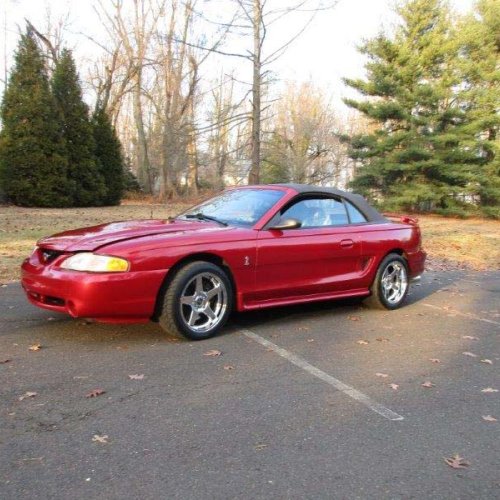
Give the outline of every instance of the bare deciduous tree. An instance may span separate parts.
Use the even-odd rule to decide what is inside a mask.
[[[286,50],[309,26],[318,12],[333,7],[336,2],[326,5],[320,0],[300,0],[285,7],[273,8],[273,4],[267,0],[235,0],[243,12],[241,17],[248,22],[252,33],[253,49],[246,57],[252,62],[253,69],[252,76],[252,117],[251,162],[248,178],[251,184],[260,183],[261,148],[262,138],[262,89],[266,74],[265,68],[277,60]],[[305,12],[309,14],[306,22],[302,24],[298,31],[269,53],[265,52],[264,49],[270,26],[294,12]]]
[[[109,0],[105,2],[101,1],[98,13],[106,22],[106,28],[117,50],[123,49],[129,66],[126,80],[121,82],[126,86],[130,80],[132,84],[131,88],[133,99],[133,112],[137,134],[136,145],[137,149],[136,160],[136,169],[139,180],[149,193],[153,190],[153,182],[146,130],[144,122],[143,97],[143,81],[144,69],[147,58],[151,40],[155,32],[159,18],[163,13],[163,5],[147,0],[133,0],[131,15],[129,10],[125,11],[124,0]],[[118,52],[112,56],[114,61],[118,58]],[[110,67],[109,75],[113,74]]]
[[[236,5],[238,9],[231,22],[222,23],[230,32],[235,31],[240,35],[251,34],[252,47],[243,52],[233,52],[222,49],[219,45],[210,48],[200,45],[193,45],[204,50],[210,50],[221,55],[246,59],[252,64],[252,76],[251,91],[252,97],[251,108],[251,159],[248,177],[250,183],[260,183],[261,146],[262,136],[263,88],[266,84],[266,77],[269,73],[266,68],[284,54],[287,49],[307,28],[312,22],[318,12],[332,8],[338,1],[334,0],[327,4],[322,0],[298,0],[285,7],[275,7],[276,3],[269,0],[232,0]],[[284,20],[289,14],[299,12],[308,14],[306,20],[296,32],[277,47],[268,52],[265,49],[269,28],[276,23]]]
[[[300,183],[325,184],[345,187],[352,177],[353,165],[347,154],[347,146],[342,140],[342,134],[362,127],[360,120],[350,116],[346,118],[334,111],[326,95],[310,81],[299,84],[288,84],[280,100],[275,104],[273,117],[270,121],[272,131],[263,148],[264,179],[268,182],[289,181]]]

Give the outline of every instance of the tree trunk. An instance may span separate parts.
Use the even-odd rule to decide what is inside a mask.
[[[141,100],[141,73],[139,70],[136,80],[133,97],[133,107],[134,119],[137,130],[137,173],[139,181],[147,193],[151,193],[152,189],[151,166],[150,166],[147,141],[144,124]]]
[[[176,160],[176,152],[175,154],[176,145],[173,140],[174,136],[174,132],[171,128],[169,122],[167,122],[164,127],[162,139],[162,182],[160,188],[160,199],[164,201],[177,195],[175,170]]]
[[[191,135],[187,147],[188,163],[187,182],[187,186],[191,194],[197,195],[199,190],[198,171],[198,162],[196,142],[195,143],[194,135]]]
[[[252,125],[251,148],[251,168],[249,174],[249,184],[258,184],[260,181],[261,137],[261,86],[262,82],[261,65],[261,35],[262,9],[261,0],[254,0],[253,15],[253,38],[254,42],[253,61],[253,79],[252,94],[253,98],[252,107]]]

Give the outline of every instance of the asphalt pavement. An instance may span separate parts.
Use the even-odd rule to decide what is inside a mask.
[[[261,499],[345,499],[500,498],[500,272],[437,272],[425,274],[420,284],[413,285],[406,306],[390,313],[366,308],[358,301],[329,302],[237,314],[220,336],[203,342],[176,341],[166,336],[156,324],[105,325],[72,319],[35,308],[26,301],[18,283],[0,289],[0,499]],[[469,465],[455,470],[444,462],[458,453]],[[85,397],[93,391],[105,391],[96,397]]]

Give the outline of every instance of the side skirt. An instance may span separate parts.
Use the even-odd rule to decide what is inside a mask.
[[[302,303],[306,303],[320,301],[346,298],[353,297],[367,296],[370,295],[369,290],[363,288],[340,292],[330,292],[317,294],[306,296],[293,296],[284,298],[267,300],[259,302],[243,303],[242,311],[246,311],[265,308],[290,305]]]

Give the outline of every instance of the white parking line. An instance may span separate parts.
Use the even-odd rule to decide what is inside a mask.
[[[250,330],[241,329],[240,332],[247,337],[264,346],[270,349],[280,356],[309,373],[329,384],[353,399],[363,404],[373,411],[387,419],[393,421],[399,421],[404,419],[404,417],[396,413],[371,399],[371,398],[312,365],[302,358],[280,347]]]
[[[472,313],[463,313],[459,311],[445,308],[431,304],[427,303],[423,303],[424,306],[435,309],[445,312],[463,317],[480,321],[495,325],[500,326],[500,322],[492,320],[486,318],[482,318]]]

